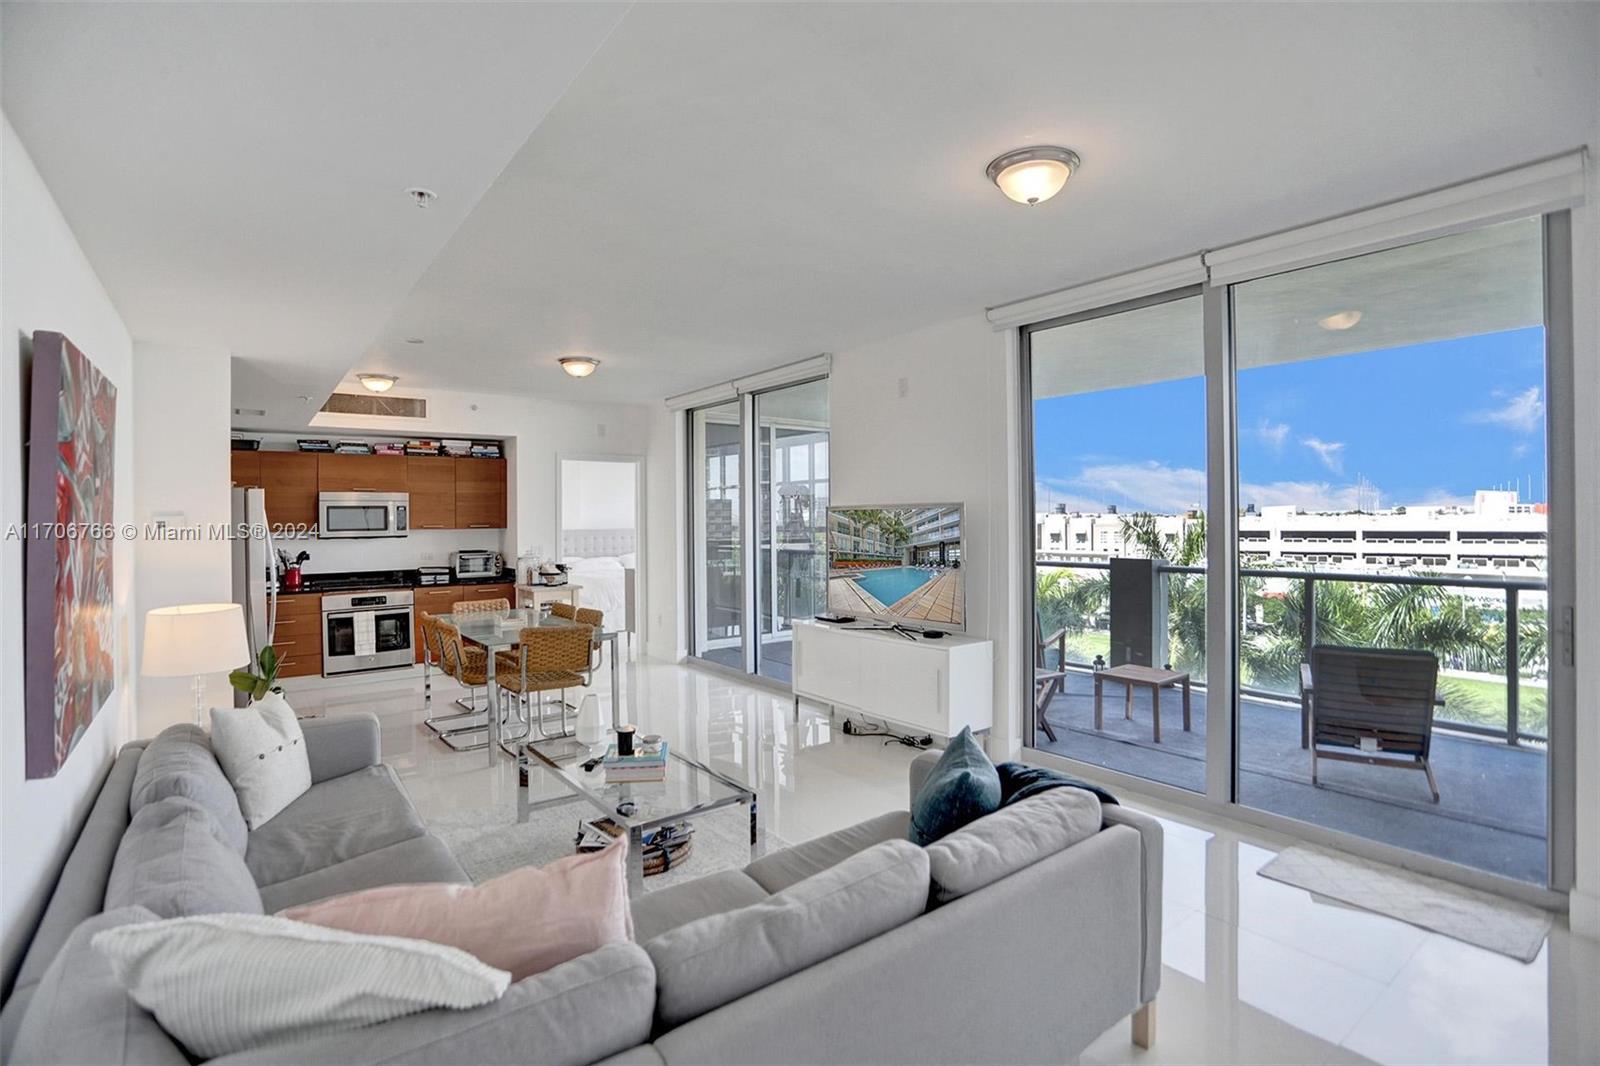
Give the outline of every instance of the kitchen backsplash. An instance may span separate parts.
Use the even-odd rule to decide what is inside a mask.
[[[279,538],[274,544],[293,556],[303,550],[311,554],[304,571],[309,574],[370,570],[411,569],[427,565],[449,566],[452,551],[460,549],[482,549],[504,551],[502,530],[429,530],[413,532],[404,537],[360,539]],[[508,565],[515,565],[515,557],[508,559]]]

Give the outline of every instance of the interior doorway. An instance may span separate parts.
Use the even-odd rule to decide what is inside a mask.
[[[579,605],[603,611],[605,628],[618,631],[631,658],[640,622],[644,617],[644,536],[642,520],[643,458],[635,456],[571,456],[559,457],[557,493],[558,561],[567,566],[570,584],[579,586]]]

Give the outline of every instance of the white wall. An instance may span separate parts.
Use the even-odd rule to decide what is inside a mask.
[[[117,387],[114,512],[118,525],[134,520],[137,481],[133,455],[137,410],[131,337],[8,120],[0,144],[0,442],[0,527],[25,522],[23,423],[24,388],[23,357],[33,331],[54,329],[68,336]],[[24,941],[31,933],[80,822],[116,749],[133,735],[137,672],[132,647],[135,545],[119,538],[113,553],[117,687],[63,767],[53,779],[25,780],[23,640],[23,545],[18,539],[0,538],[0,718],[0,967],[0,985],[9,989]]]
[[[643,625],[645,652],[653,658],[676,662],[687,653],[680,620],[686,600],[683,590],[684,572],[679,531],[685,528],[687,487],[684,481],[683,414],[656,407],[649,412],[644,517],[646,531],[646,617]]]
[[[226,349],[174,346],[137,341],[134,346],[134,374],[137,398],[135,431],[136,521],[146,527],[158,516],[171,516],[181,526],[203,529],[230,522],[228,438],[229,408],[217,399],[230,389],[230,356]],[[142,654],[143,619],[150,609],[184,603],[225,602],[232,600],[231,549],[227,540],[167,541],[141,539],[135,550],[137,577],[133,629],[135,664]],[[137,734],[152,737],[167,726],[192,718],[192,697],[188,678],[141,678]],[[232,703],[225,672],[206,677],[208,705]]]
[[[993,331],[983,314],[974,314],[834,354],[830,386],[830,503],[837,506],[959,501],[964,505],[967,633],[995,641],[995,721],[990,746],[997,757],[1009,757],[1015,749],[1017,732],[1007,663],[1011,609],[1006,585],[1008,512],[1006,421],[1006,335]]]
[[[637,466],[631,463],[582,459],[564,459],[562,463],[561,488],[561,523],[565,530],[614,530],[635,528]]]

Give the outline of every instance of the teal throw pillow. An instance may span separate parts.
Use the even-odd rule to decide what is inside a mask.
[[[976,819],[1000,809],[1002,794],[1000,779],[996,768],[967,727],[951,740],[918,792],[912,806],[909,838],[915,843],[925,846]]]

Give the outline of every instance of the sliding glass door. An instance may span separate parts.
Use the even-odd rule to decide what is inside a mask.
[[[1246,282],[1233,287],[1240,516],[1238,799],[1242,804],[1521,880],[1543,882],[1546,868],[1548,618],[1545,610],[1548,518],[1542,220],[1530,218]]]
[[[1568,305],[1564,213],[1494,223],[1383,250],[1132,300],[1021,329],[1025,459],[1030,465],[1033,574],[1025,624],[1032,637],[1023,740],[1038,755],[1156,793],[1470,880],[1563,888],[1570,882],[1572,673],[1569,657],[1571,584],[1571,462],[1570,388],[1571,350],[1547,316]]]
[[[737,668],[743,668],[742,641],[744,630],[741,473],[744,454],[741,403],[731,402],[689,413],[691,518],[690,565],[694,588],[689,650],[693,655]]]
[[[1206,774],[1206,403],[1201,299],[1197,291],[1187,290],[1133,306],[1079,315],[1025,330],[1030,363],[1034,504],[1033,747],[1128,774],[1203,793]]]
[[[824,533],[829,494],[828,381],[824,378],[752,393],[738,399],[689,412],[691,624],[689,650],[694,657],[783,683],[789,682],[793,621],[809,618],[822,609],[825,597]]]
[[[758,560],[755,591],[760,638],[756,648],[757,673],[785,684],[791,680],[792,622],[797,619],[809,619],[825,607],[826,578],[824,536],[829,493],[828,385],[824,379],[757,394],[754,398],[758,472],[757,491],[759,498],[755,511]]]

